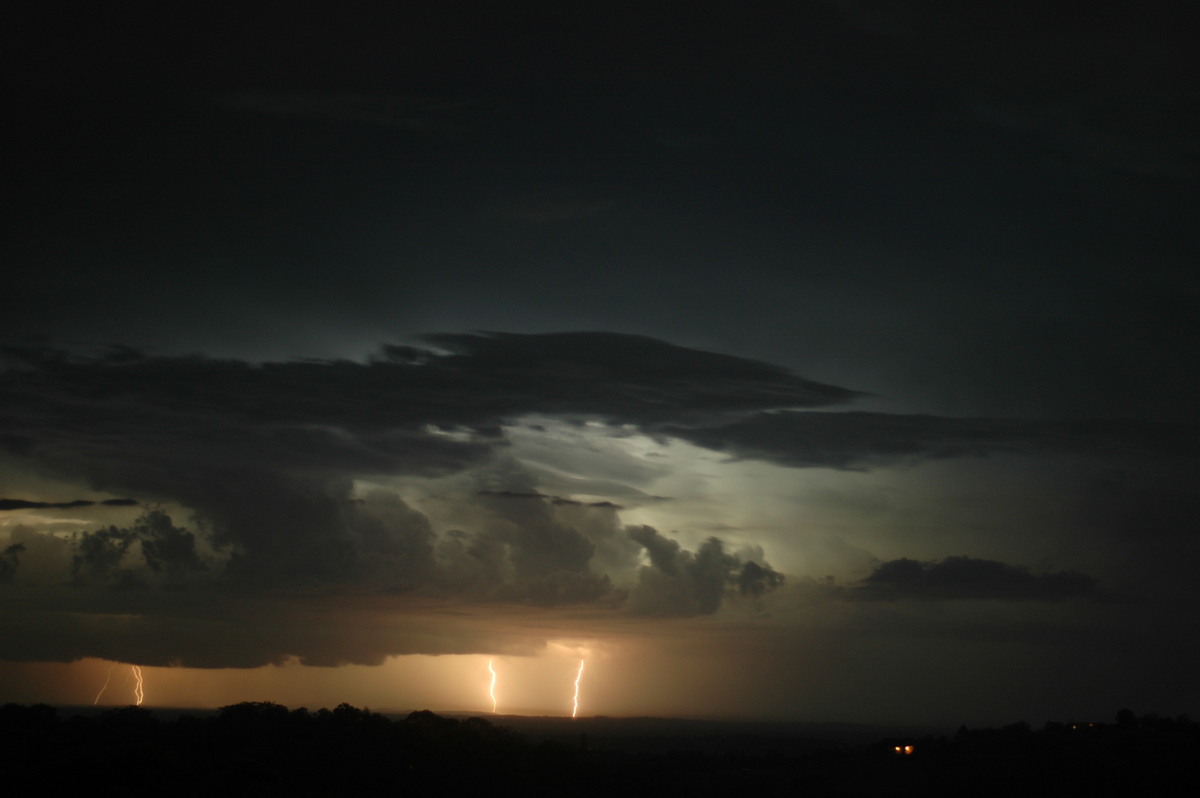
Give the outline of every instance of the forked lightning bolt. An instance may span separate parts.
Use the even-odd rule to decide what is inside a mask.
[[[136,665],[131,665],[133,675],[136,681],[134,692],[137,707],[142,705],[144,699],[143,684],[143,675],[140,667]]]
[[[93,705],[98,704],[99,699],[105,691],[111,679],[112,672],[115,667],[116,662],[112,662],[108,671],[105,682],[94,700]]]
[[[492,712],[496,715],[497,707],[495,689],[497,677],[496,672],[493,666],[493,661],[489,660],[488,665],[488,669],[491,675],[491,679],[489,689],[489,695],[491,699],[493,707]]]
[[[574,693],[572,718],[576,718],[579,707],[579,697],[580,683],[584,667],[584,660],[581,658],[574,684]]]

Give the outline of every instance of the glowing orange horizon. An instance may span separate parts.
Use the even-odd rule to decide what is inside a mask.
[[[489,693],[492,703],[492,713],[496,715],[497,709],[497,702],[495,694],[495,690],[497,675],[493,665],[493,660],[488,660],[488,669],[491,675],[491,680],[489,688]]]

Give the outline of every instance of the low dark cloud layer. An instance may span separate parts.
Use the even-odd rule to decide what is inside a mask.
[[[1075,597],[1095,597],[1100,594],[1095,579],[1080,573],[1063,571],[1037,574],[1024,567],[990,560],[955,555],[932,563],[903,558],[880,563],[871,575],[850,592],[854,598],[876,601],[893,601],[909,599],[943,600],[979,599],[1055,601]]]
[[[0,499],[0,511],[24,510],[29,509],[70,509],[88,507],[96,505],[114,507],[136,506],[138,502],[132,499],[110,499],[97,502],[88,500],[75,500],[67,502],[50,502],[32,501],[20,499]]]
[[[1200,427],[1183,424],[1136,422],[1124,420],[1060,421],[1021,419],[954,418],[933,416],[854,412],[785,412],[756,413],[729,423],[689,429],[671,425],[660,428],[662,432],[684,438],[696,444],[739,457],[769,460],[790,467],[817,467],[859,469],[882,464],[1006,453],[1099,453],[1135,456],[1141,454],[1194,456],[1200,452]]]
[[[1008,451],[1102,451],[1194,454],[1200,450],[1200,432],[1193,426],[1124,421],[1070,421],[965,418],[857,412],[816,412],[815,408],[843,405],[861,395],[852,390],[813,382],[769,364],[682,347],[642,337],[602,333],[543,335],[438,335],[428,339],[449,352],[397,346],[383,347],[384,357],[371,362],[309,361],[259,364],[194,357],[151,357],[121,349],[87,360],[48,350],[8,349],[3,404],[8,419],[0,431],[5,449],[55,468],[77,469],[109,489],[125,480],[142,489],[174,458],[187,459],[190,469],[237,469],[320,480],[336,473],[448,474],[477,463],[502,445],[498,427],[528,414],[543,414],[629,425],[649,434],[677,437],[714,450],[796,466],[855,468],[886,461],[980,455]],[[218,490],[217,486],[177,486],[163,492],[173,497]],[[138,454],[120,466],[118,447]],[[155,473],[138,476],[139,465]]]

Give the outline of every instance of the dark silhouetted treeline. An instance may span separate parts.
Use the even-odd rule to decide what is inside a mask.
[[[166,721],[139,707],[110,709],[97,715],[61,717],[54,707],[9,704],[0,709],[0,756],[12,774],[29,773],[40,793],[87,789],[87,794],[209,796],[223,794],[326,796],[458,794],[468,790],[479,796],[550,794],[569,797],[619,794],[728,795],[737,791],[815,796],[970,796],[1134,794],[1200,795],[1200,725],[1184,717],[1164,718],[1122,710],[1113,722],[1049,723],[1039,731],[1022,722],[996,729],[961,729],[952,737],[897,738],[854,748],[797,743],[794,753],[776,745],[740,746],[725,753],[687,748],[660,752],[591,748],[582,734],[577,744],[548,741],[533,744],[512,731],[479,718],[457,720],[422,711],[397,720],[347,705],[312,712],[268,703],[242,703],[205,717],[185,715]]]

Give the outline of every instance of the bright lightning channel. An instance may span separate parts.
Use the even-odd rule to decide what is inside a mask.
[[[131,665],[133,675],[136,681],[134,692],[137,707],[142,705],[144,699],[143,684],[143,675],[140,667],[136,665]]]
[[[579,707],[579,694],[581,678],[584,668],[584,659],[580,659],[579,665],[574,684],[574,692],[572,718],[576,718]]]
[[[101,688],[93,702],[94,705],[98,704],[100,698],[107,688],[111,679],[112,672],[115,667],[116,662],[112,662],[108,670],[105,683]]]
[[[497,676],[496,672],[493,666],[493,660],[489,660],[488,665],[488,669],[491,675],[491,679],[489,689],[489,695],[491,699],[493,708],[491,713],[496,714],[497,710],[497,703],[495,691]]]

